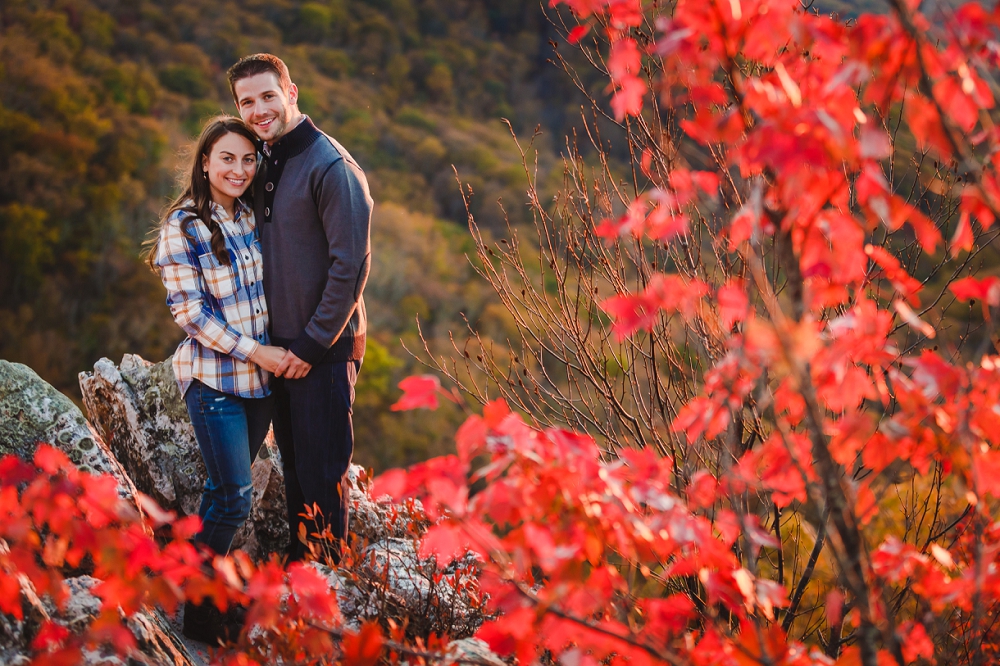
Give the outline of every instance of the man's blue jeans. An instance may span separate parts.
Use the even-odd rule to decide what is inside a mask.
[[[264,441],[271,421],[273,397],[249,399],[220,392],[196,380],[185,394],[185,401],[208,474],[203,491],[199,514],[202,520],[202,530],[194,539],[220,554],[228,553],[236,532],[249,517],[252,499],[251,465]]]

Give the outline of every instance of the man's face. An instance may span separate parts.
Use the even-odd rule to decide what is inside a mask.
[[[277,75],[271,72],[267,72],[237,80],[233,86],[240,115],[261,140],[271,144],[287,132],[290,128],[290,123],[296,114],[297,88],[293,83],[287,92],[282,89]]]

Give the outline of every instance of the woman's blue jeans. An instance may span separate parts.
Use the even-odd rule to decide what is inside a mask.
[[[215,390],[198,381],[194,381],[185,395],[185,401],[208,474],[203,491],[199,514],[203,526],[195,541],[205,544],[218,554],[228,553],[236,532],[249,517],[252,499],[251,465],[264,441],[270,424],[273,400],[270,396],[257,399],[243,398]]]

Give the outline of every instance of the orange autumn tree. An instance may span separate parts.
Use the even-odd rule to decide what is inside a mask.
[[[457,433],[457,455],[385,474],[375,486],[398,497],[419,495],[440,519],[422,548],[446,558],[472,546],[484,559],[484,584],[499,615],[477,633],[497,651],[526,663],[543,658],[561,663],[782,664],[992,663],[997,658],[1000,524],[992,519],[1000,498],[1000,363],[992,316],[1000,302],[1000,279],[988,274],[1000,197],[994,99],[1000,15],[974,3],[926,17],[913,1],[893,0],[891,13],[843,22],[804,7],[796,0],[552,0],[568,12],[567,39],[606,75],[611,114],[628,151],[622,176],[616,174],[606,123],[588,122],[589,151],[568,144],[563,187],[552,206],[530,189],[541,261],[514,237],[494,246],[477,234],[483,275],[495,287],[521,334],[504,353],[483,348],[464,357],[492,382],[470,380],[445,359],[433,363],[486,406]],[[438,384],[429,380],[408,383],[405,404],[429,405]],[[469,479],[483,486],[470,498]]]

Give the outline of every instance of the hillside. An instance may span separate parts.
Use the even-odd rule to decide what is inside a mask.
[[[492,295],[470,280],[464,207],[453,167],[474,192],[473,211],[483,227],[504,228],[500,199],[515,223],[528,213],[522,204],[525,178],[511,135],[499,118],[511,118],[517,131],[530,133],[539,122],[550,129],[538,142],[543,173],[556,159],[552,144],[574,104],[568,80],[547,62],[551,29],[538,4],[530,1],[438,0],[189,2],[85,0],[11,0],[0,9],[0,225],[0,358],[27,363],[62,391],[78,397],[76,374],[104,355],[116,360],[129,351],[157,361],[170,353],[181,336],[164,306],[162,286],[140,263],[140,245],[172,193],[180,155],[207,116],[234,111],[225,82],[225,69],[242,54],[267,50],[285,58],[300,89],[302,109],[349,148],[366,170],[378,205],[374,229],[376,268],[367,294],[375,332],[359,391],[359,409],[371,408],[369,440],[384,441],[388,434],[377,425],[399,378],[414,368],[398,339],[415,340],[417,314],[435,347],[444,347],[448,329],[463,329],[462,313],[499,331],[504,317],[489,307]],[[394,435],[411,454],[385,462],[406,463],[436,441],[440,423],[410,423]]]
[[[430,414],[387,414],[400,377],[421,370],[400,345],[418,349],[417,316],[434,351],[449,351],[449,331],[464,332],[466,317],[490,339],[505,340],[513,323],[488,286],[474,276],[458,178],[473,189],[472,210],[480,226],[493,231],[506,230],[505,211],[515,225],[528,221],[526,177],[504,117],[521,137],[530,137],[538,124],[539,181],[554,190],[561,175],[558,154],[579,113],[580,98],[570,78],[550,63],[553,41],[563,40],[545,16],[545,4],[530,0],[370,0],[193,2],[88,0],[8,0],[0,6],[0,200],[0,358],[27,363],[58,388],[78,400],[77,374],[105,355],[117,361],[127,351],[155,361],[169,355],[181,336],[163,303],[163,288],[140,262],[140,245],[175,189],[175,175],[182,153],[207,116],[233,111],[224,72],[241,54],[267,50],[283,56],[300,88],[301,108],[352,152],[366,170],[377,205],[373,235],[375,263],[367,298],[374,331],[358,391],[359,439],[370,453],[364,464],[390,465],[411,462],[448,446],[441,435],[459,418],[457,409]],[[816,8],[848,15],[859,4],[824,0]]]

